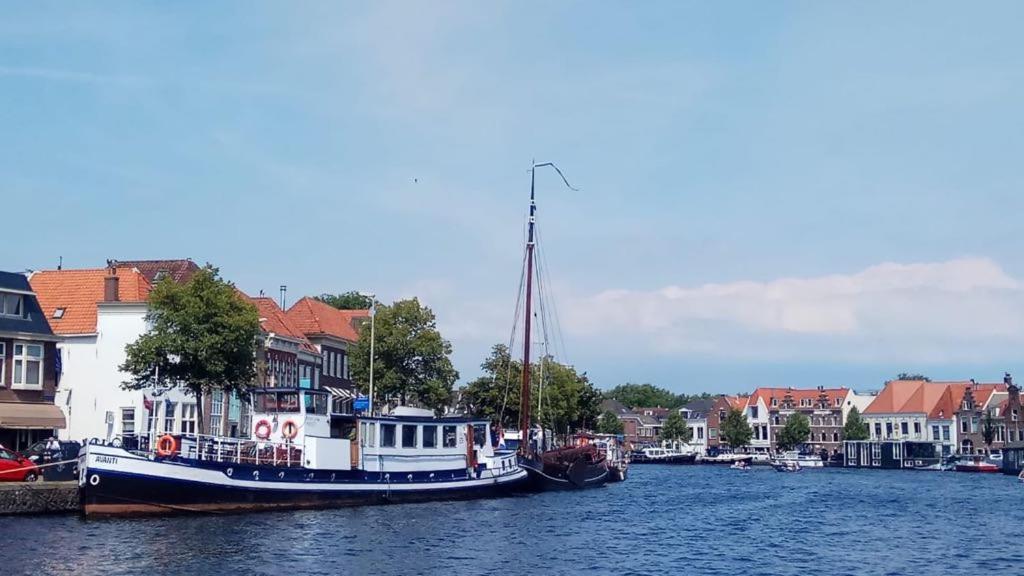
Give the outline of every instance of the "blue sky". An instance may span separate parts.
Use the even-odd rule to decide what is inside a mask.
[[[333,3],[293,5],[242,2],[103,5],[33,3],[6,9],[0,25],[0,180],[6,241],[0,243],[0,269],[23,269],[99,266],[107,259],[190,258],[214,263],[246,292],[288,285],[290,295],[373,289],[386,300],[416,294],[435,309],[464,377],[473,377],[490,344],[509,338],[531,159],[557,162],[580,192],[565,191],[550,173],[539,177],[540,218],[568,359],[606,388],[627,380],[649,381],[680,391],[739,391],[765,384],[875,387],[899,370],[923,371],[936,378],[994,379],[1018,367],[1024,342],[1024,269],[1021,234],[1024,134],[1024,9],[1017,3],[846,3]]]

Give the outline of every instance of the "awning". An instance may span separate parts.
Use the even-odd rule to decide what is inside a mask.
[[[354,391],[344,388],[335,387],[327,386],[322,386],[323,389],[328,391],[335,397],[344,400],[356,399],[356,395]]]
[[[0,428],[17,429],[43,429],[66,428],[66,423],[63,412],[55,404],[29,403],[0,403]]]

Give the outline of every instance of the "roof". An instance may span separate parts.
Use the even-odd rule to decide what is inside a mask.
[[[114,265],[120,267],[137,268],[152,285],[159,281],[158,276],[162,279],[165,275],[171,278],[175,283],[182,284],[187,283],[200,268],[190,259],[171,259],[167,260],[132,260],[126,261],[114,260],[110,262]]]
[[[755,405],[759,399],[764,401],[766,407],[772,408],[771,399],[775,398],[779,402],[776,407],[780,407],[787,395],[791,397],[795,406],[800,407],[801,400],[810,399],[814,406],[819,398],[824,393],[830,408],[836,407],[837,400],[845,399],[850,390],[844,387],[836,388],[815,388],[807,389],[785,388],[762,388],[755,389],[748,399],[748,405]]]
[[[20,293],[25,296],[22,300],[23,318],[0,316],[0,332],[45,335],[54,335],[40,306],[36,297],[28,294],[33,291],[25,274],[0,271],[0,291],[10,291]]]
[[[617,416],[624,415],[631,415],[632,413],[626,406],[619,401],[614,399],[604,399],[600,405],[600,410],[602,413],[607,412],[611,412]]]
[[[705,398],[688,402],[683,408],[693,413],[700,415],[705,415],[711,411],[715,403],[716,398]]]
[[[298,341],[304,350],[317,354],[316,348],[310,343],[301,330],[293,323],[272,298],[262,296],[248,299],[257,307],[261,328],[264,332],[278,335]]]
[[[960,409],[966,392],[970,389],[975,400],[975,406],[984,407],[995,392],[1006,391],[1006,384],[979,384],[968,381],[935,382],[915,380],[897,380],[888,382],[885,387],[865,410],[864,414],[883,414],[906,413],[926,414],[930,418],[951,418],[954,413]]]
[[[37,297],[43,313],[54,333],[64,335],[96,333],[97,327],[97,304],[104,301],[104,286],[108,268],[39,271],[32,274],[28,281]],[[118,280],[118,297],[120,302],[137,303],[147,301],[152,286],[138,270],[133,268],[117,267],[115,271]],[[54,311],[59,308],[64,308],[62,318],[54,318]]]
[[[309,337],[326,335],[350,342],[356,342],[360,336],[355,326],[358,320],[369,318],[369,310],[339,310],[312,297],[303,297],[289,308],[286,314],[296,328]]]

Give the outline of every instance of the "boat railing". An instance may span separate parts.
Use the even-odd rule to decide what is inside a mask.
[[[292,467],[302,465],[302,447],[292,442],[277,442],[211,435],[193,434],[168,435],[175,439],[176,449],[174,454],[161,454],[160,440],[165,434],[143,434],[117,436],[109,444],[138,454],[153,455],[164,458],[179,458],[211,462]]]

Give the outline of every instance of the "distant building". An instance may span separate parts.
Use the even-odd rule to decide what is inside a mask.
[[[20,273],[0,272],[0,444],[9,449],[21,450],[40,440],[56,435],[57,431],[65,428],[66,420],[62,412],[54,403],[59,364],[56,345],[59,340],[50,327],[26,276]]]
[[[319,353],[321,359],[322,371],[320,378],[320,386],[333,394],[333,411],[339,413],[352,413],[352,401],[358,393],[356,385],[350,378],[349,365],[349,349],[359,340],[359,327],[369,320],[369,310],[339,310],[314,298],[304,297],[291,306],[286,313],[288,318],[299,331],[309,340]]]
[[[164,279],[169,278],[177,284],[186,284],[200,268],[190,259],[168,259],[166,260],[112,260],[108,261],[108,266],[136,269],[145,277],[150,284],[154,285]]]
[[[686,421],[691,433],[691,439],[689,444],[695,448],[699,454],[706,455],[708,446],[708,417],[715,404],[715,398],[701,399],[692,401],[678,410]]]
[[[713,450],[729,444],[722,439],[721,426],[727,417],[730,410],[735,409],[743,412],[745,417],[747,397],[743,396],[737,396],[723,395],[715,398],[707,416],[707,446],[709,450]]]
[[[805,443],[805,447],[815,452],[824,451],[834,453],[841,450],[844,409],[851,391],[846,388],[826,388],[820,386],[814,389],[772,388],[758,388],[751,396],[751,400],[767,406],[770,422],[770,444],[772,452],[778,450],[777,438],[779,433],[793,414],[801,413],[808,418],[810,425],[810,437]]]
[[[661,431],[663,417],[659,419],[654,413],[663,411],[666,416],[669,409],[660,409],[642,408],[637,410],[631,409],[614,399],[605,399],[600,406],[601,412],[613,412],[623,424],[623,434],[626,441],[636,445],[655,443],[659,440]]]

